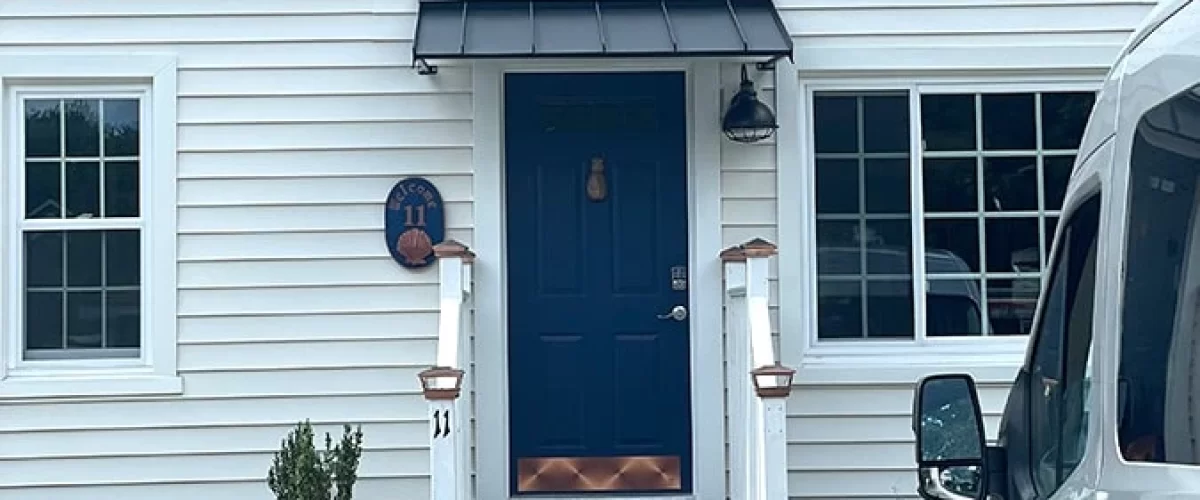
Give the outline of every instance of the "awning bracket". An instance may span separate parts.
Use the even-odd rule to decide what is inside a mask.
[[[413,67],[416,68],[419,75],[436,75],[438,72],[438,66],[429,64],[424,58],[416,58],[413,62]]]
[[[777,61],[784,57],[781,55],[776,55],[765,61],[760,61],[755,63],[755,66],[758,71],[772,71],[775,69]]]

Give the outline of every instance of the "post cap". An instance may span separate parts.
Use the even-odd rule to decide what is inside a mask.
[[[437,258],[462,258],[465,263],[472,263],[476,255],[464,244],[456,240],[448,239],[432,247]]]

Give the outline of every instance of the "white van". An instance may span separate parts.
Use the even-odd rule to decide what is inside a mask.
[[[1164,0],[1122,52],[1097,99],[1070,182],[1052,252],[1048,281],[1039,298],[1026,358],[1009,395],[996,442],[987,443],[974,382],[967,374],[939,374],[922,379],[915,392],[913,417],[920,496],[931,499],[1200,499],[1200,0]]]

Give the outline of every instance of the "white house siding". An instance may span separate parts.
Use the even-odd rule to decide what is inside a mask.
[[[409,66],[416,0],[121,0],[5,0],[0,3],[0,53],[71,53],[161,51],[177,54],[179,63],[178,197],[179,367],[185,388],[183,396],[30,402],[0,401],[0,497],[7,500],[268,498],[265,476],[274,450],[293,422],[307,418],[336,433],[341,422],[362,422],[366,441],[359,490],[361,498],[429,498],[426,409],[414,375],[435,358],[437,270],[403,271],[387,256],[382,235],[382,201],[393,183],[405,175],[429,176],[446,198],[449,236],[470,242],[472,230],[470,68],[444,66],[436,77],[419,76]]]
[[[1152,0],[776,0],[795,43],[797,67],[806,72],[855,72],[886,71],[907,72],[937,70],[960,71],[1033,70],[1037,69],[1106,71],[1126,37],[1156,2]]]
[[[974,75],[984,79],[995,74],[1091,75],[1101,79],[1128,35],[1155,3],[1151,0],[776,0],[796,45],[796,64],[801,84],[829,77],[881,77],[901,81],[906,77],[934,74]],[[789,494],[794,498],[817,499],[873,498],[878,499],[917,498],[910,417],[914,383],[921,374],[947,370],[972,370],[949,359],[946,366],[891,370],[879,367],[801,368],[788,408]],[[751,235],[773,236],[777,231],[775,214],[769,210],[775,185],[771,147],[726,145],[725,150],[725,234],[730,243]],[[989,433],[994,437],[1016,364],[1010,369],[976,371]],[[784,332],[788,335],[805,335],[809,332]]]
[[[310,417],[324,432],[343,422],[363,422],[367,442],[359,490],[364,498],[423,498],[428,490],[427,428],[414,373],[432,361],[436,328],[436,273],[398,270],[382,248],[382,198],[395,180],[408,175],[429,176],[445,195],[450,236],[472,243],[471,82],[469,67],[442,65],[438,76],[418,76],[408,65],[417,0],[121,0],[5,0],[0,3],[0,53],[165,51],[179,56],[179,365],[186,393],[180,397],[0,403],[0,498],[41,500],[89,498],[257,498],[268,494],[263,481],[271,454],[293,421]],[[1101,75],[1125,37],[1154,2],[1143,0],[776,0],[797,45],[796,62],[804,79],[852,73],[899,75],[930,71],[1050,70]],[[796,498],[911,498],[915,489],[908,417],[914,372],[802,370],[789,409],[790,492]],[[775,147],[769,141],[751,146],[722,142],[722,228],[726,246],[757,236],[778,241]],[[1005,373],[983,379],[983,401],[992,433],[1008,387]],[[722,66],[724,100],[736,86],[738,65]],[[752,73],[766,102],[774,103],[770,74]]]

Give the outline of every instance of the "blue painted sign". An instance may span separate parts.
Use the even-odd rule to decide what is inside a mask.
[[[418,268],[428,266],[435,261],[433,246],[442,242],[445,237],[445,217],[443,201],[439,192],[428,180],[421,178],[407,178],[396,183],[388,195],[385,211],[385,234],[387,246],[392,257],[401,265],[408,268]]]

